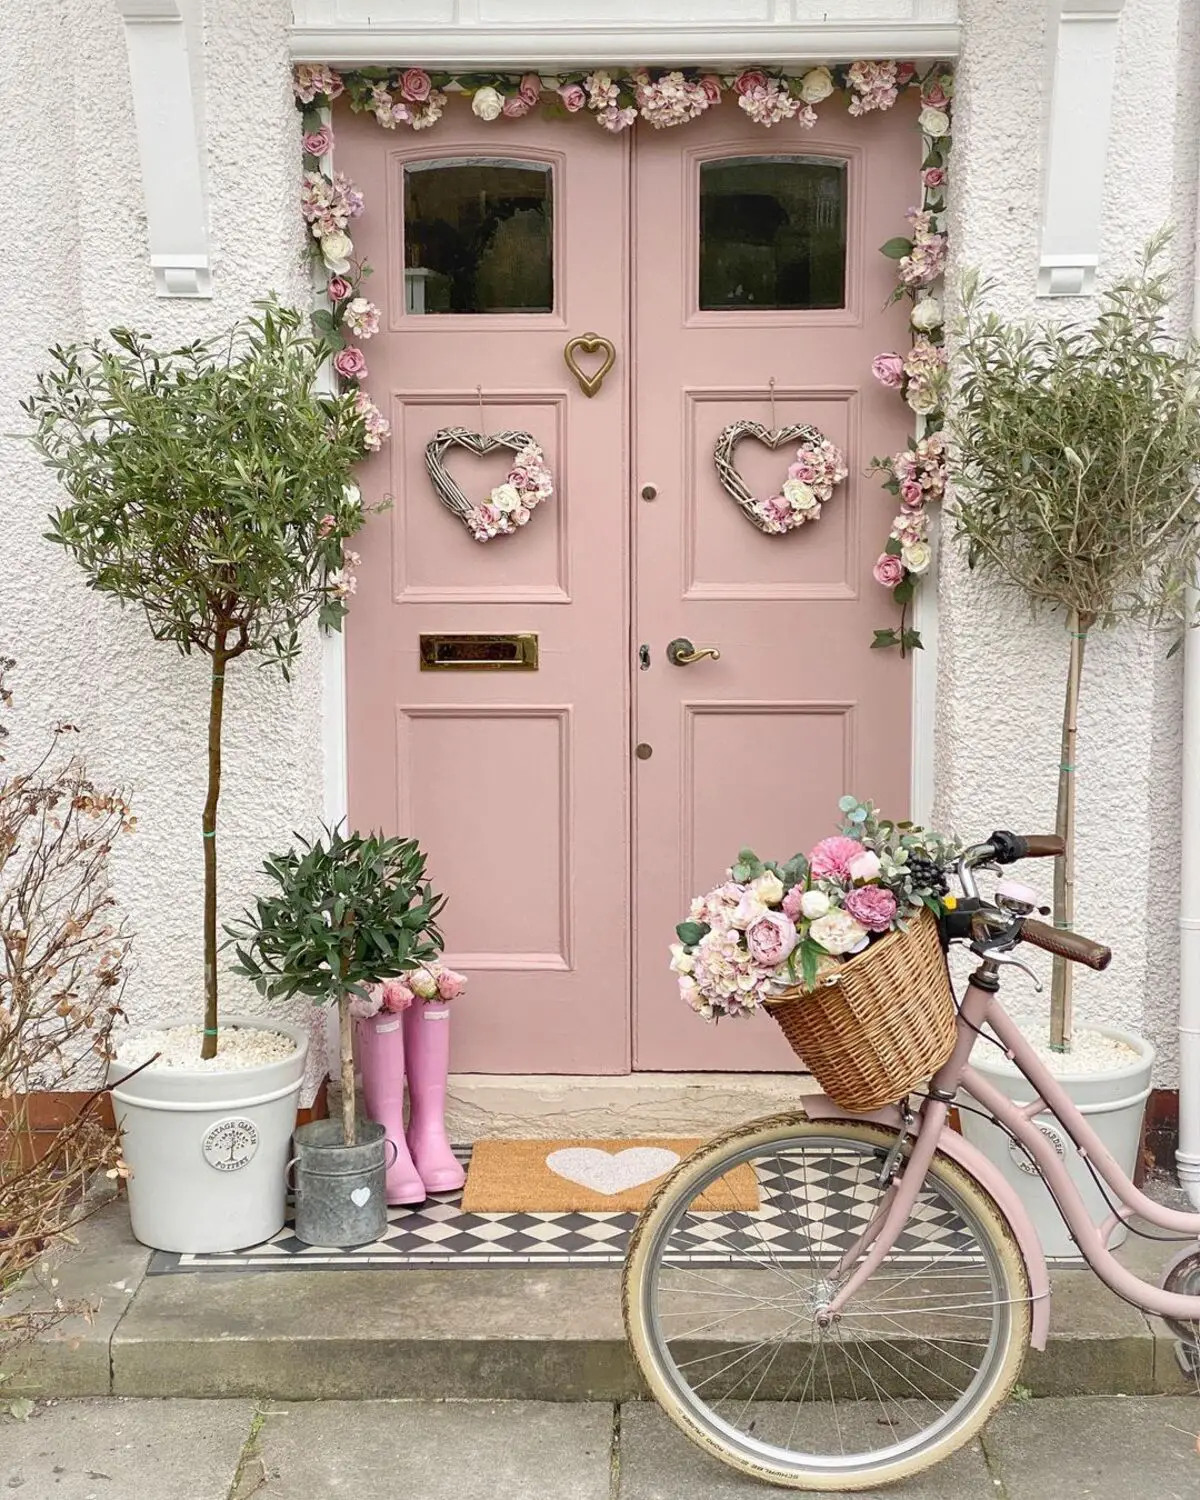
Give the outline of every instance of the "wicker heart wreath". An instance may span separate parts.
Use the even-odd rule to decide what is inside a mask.
[[[721,432],[714,447],[714,461],[720,482],[752,524],[766,534],[781,534],[819,518],[823,504],[831,498],[834,486],[846,478],[848,471],[843,453],[810,424],[795,424],[772,430],[756,422],[743,420],[727,425]],[[763,501],[754,497],[737,469],[734,454],[737,443],[749,437],[773,450],[798,439],[797,452],[779,492]]]
[[[553,480],[542,449],[528,432],[514,430],[487,435],[457,427],[438,430],[425,448],[425,464],[438,499],[463,522],[477,541],[485,542],[499,535],[509,535],[527,524],[535,507],[553,496]],[[515,456],[506,480],[492,489],[486,501],[474,506],[444,465],[445,455],[454,446],[482,456],[499,448],[510,450]]]

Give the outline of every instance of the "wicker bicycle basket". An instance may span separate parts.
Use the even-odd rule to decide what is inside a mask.
[[[827,1095],[843,1108],[860,1114],[901,1100],[917,1085],[929,1079],[948,1058],[955,1044],[956,1010],[935,917],[924,908],[905,931],[896,931],[874,943],[860,955],[826,973],[812,990],[795,987],[766,1003],[793,1050],[813,1074]]]

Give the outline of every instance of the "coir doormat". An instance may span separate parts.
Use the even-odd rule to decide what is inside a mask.
[[[482,1140],[473,1147],[462,1202],[465,1213],[637,1211],[644,1208],[667,1173],[700,1144],[697,1138],[655,1138],[643,1139]],[[692,1207],[697,1212],[759,1209],[759,1188],[753,1168],[745,1163],[712,1184]]]

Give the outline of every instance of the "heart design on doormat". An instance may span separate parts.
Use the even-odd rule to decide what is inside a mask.
[[[820,517],[822,505],[831,498],[834,485],[845,479],[848,471],[843,453],[810,424],[795,424],[772,430],[755,421],[743,420],[728,424],[720,433],[714,448],[714,460],[719,480],[749,520],[765,534],[781,534]],[[773,450],[799,439],[796,454],[778,493],[766,499],[755,498],[736,467],[735,450],[738,443],[748,437]]]
[[[569,1147],[553,1151],[546,1156],[546,1166],[557,1175],[604,1196],[614,1196],[660,1177],[677,1165],[680,1159],[676,1152],[663,1147],[635,1146],[613,1153],[593,1147]]]
[[[425,448],[425,464],[438,499],[465,524],[477,541],[487,541],[498,535],[510,535],[527,523],[534,508],[553,495],[553,481],[542,449],[527,431],[511,430],[486,435],[459,427],[438,430]],[[502,483],[494,487],[486,500],[474,506],[445,466],[446,453],[454,446],[480,456],[505,448],[515,454],[510,472]]]

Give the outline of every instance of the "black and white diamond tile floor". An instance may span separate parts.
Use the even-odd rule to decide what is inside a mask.
[[[345,1251],[307,1246],[296,1238],[289,1221],[275,1238],[257,1247],[230,1253],[186,1255],[158,1251],[151,1259],[149,1274],[227,1271],[345,1270],[619,1266],[638,1216],[633,1212],[465,1213],[455,1193],[430,1199],[420,1206],[389,1208],[387,1232],[379,1242]],[[779,1264],[804,1264],[839,1257],[861,1233],[876,1197],[873,1183],[863,1178],[861,1158],[809,1157],[802,1176],[793,1160],[756,1163],[761,1205],[757,1211],[694,1216],[676,1235],[680,1263],[715,1265],[740,1263],[768,1248]],[[948,1202],[926,1193],[894,1252],[915,1261],[932,1258],[960,1263],[969,1257],[970,1239],[956,1210]],[[454,1148],[464,1164],[469,1164],[470,1146]]]

